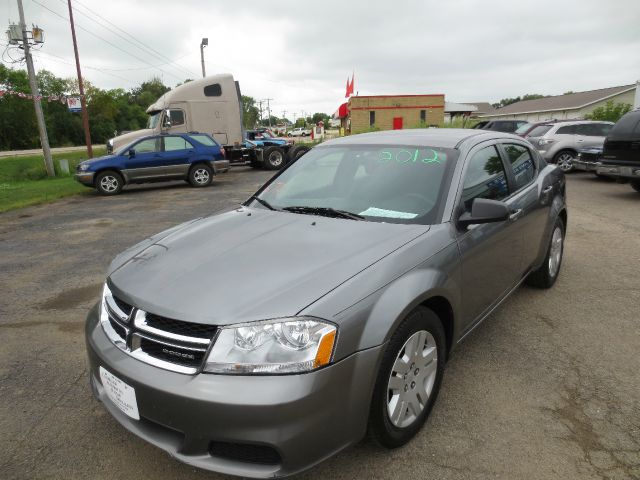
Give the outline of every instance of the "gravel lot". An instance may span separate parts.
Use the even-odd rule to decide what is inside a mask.
[[[640,196],[628,186],[602,181],[588,174],[573,174],[568,177],[569,224],[564,263],[557,285],[549,292],[522,287],[457,349],[448,366],[440,395],[427,426],[408,446],[388,453],[365,441],[324,463],[299,478],[573,479],[640,478]],[[0,215],[0,470],[2,478],[141,478],[219,479],[223,477],[182,465],[121,428],[92,397],[88,385],[83,330],[84,315],[97,300],[107,265],[118,252],[152,234],[186,220],[234,205],[248,197],[271,173],[240,168],[218,178],[212,187],[198,191],[182,183],[134,187],[119,197],[105,198],[89,193],[44,206],[28,208]]]

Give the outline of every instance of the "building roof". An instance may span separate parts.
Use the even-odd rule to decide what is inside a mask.
[[[493,113],[496,110],[490,103],[486,102],[468,102],[468,104],[476,106],[477,108],[476,114],[480,115]]]
[[[533,100],[527,100],[514,103],[498,109],[491,113],[484,116],[491,116],[520,114],[564,110],[571,110],[578,109],[628,91],[635,89],[635,84],[572,93],[563,95],[550,96]]]
[[[445,110],[444,108],[445,113],[471,113],[469,112],[477,113],[478,109],[476,105],[472,104],[468,104],[449,102],[446,101],[445,104]]]

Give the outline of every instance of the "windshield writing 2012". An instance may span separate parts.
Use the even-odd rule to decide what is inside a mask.
[[[397,151],[385,150],[381,150],[379,153],[378,162],[383,164],[386,163],[395,162],[399,164],[414,164],[418,163],[429,164],[441,164],[444,160],[438,152],[431,149],[427,149],[421,153],[420,149],[410,150],[402,149]]]

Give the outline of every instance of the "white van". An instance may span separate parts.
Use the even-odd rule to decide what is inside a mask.
[[[247,155],[243,147],[242,102],[239,84],[231,74],[218,74],[185,83],[164,94],[146,110],[149,116],[147,128],[130,132],[114,137],[107,142],[107,151],[111,153],[143,136],[164,133],[200,132],[212,135],[216,141],[224,147],[229,160],[241,160]]]

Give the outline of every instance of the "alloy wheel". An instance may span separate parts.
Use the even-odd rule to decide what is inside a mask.
[[[119,185],[118,183],[118,179],[111,175],[105,175],[100,181],[100,185],[102,190],[108,193],[112,193],[116,191]]]
[[[209,172],[205,169],[203,168],[199,168],[194,171],[193,177],[196,183],[201,184],[206,184],[209,182],[210,176]]]
[[[562,256],[563,246],[563,240],[562,231],[560,227],[556,226],[553,233],[549,253],[548,266],[549,270],[549,274],[552,278],[556,276],[558,272],[560,265]]]
[[[283,162],[284,158],[282,152],[275,150],[269,155],[269,162],[272,166],[276,167],[280,166]]]
[[[564,172],[568,172],[572,170],[573,166],[573,161],[574,157],[569,153],[565,152],[558,156],[558,160],[557,163],[560,169]]]
[[[437,373],[438,359],[437,345],[432,334],[425,330],[420,330],[412,335],[405,343],[399,352],[392,368],[387,389],[387,410],[391,423],[398,428],[408,427],[416,421],[425,408],[433,389]]]

